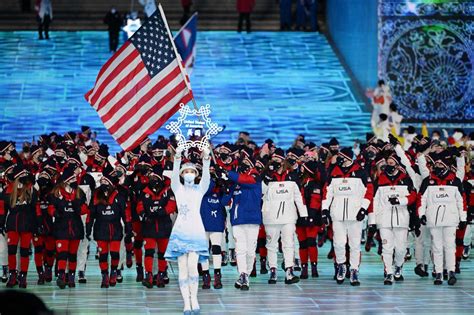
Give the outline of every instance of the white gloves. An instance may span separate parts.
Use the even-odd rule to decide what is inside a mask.
[[[181,159],[182,155],[183,150],[184,152],[184,147],[181,146],[177,146],[176,151],[175,157],[179,159]]]
[[[209,159],[210,155],[210,149],[208,147],[204,147],[202,151],[203,151],[203,158],[205,159]]]

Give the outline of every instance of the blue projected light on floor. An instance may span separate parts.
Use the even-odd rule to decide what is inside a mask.
[[[256,32],[248,35],[231,32],[199,32],[197,43],[197,60],[191,79],[194,95],[199,104],[211,103],[213,120],[227,127],[224,132],[217,137],[215,141],[235,140],[239,131],[247,130],[258,144],[270,137],[283,147],[289,146],[299,132],[319,144],[334,136],[338,137],[343,144],[350,145],[356,138],[361,139],[370,128],[369,113],[364,112],[364,104],[354,96],[350,80],[324,36],[319,34],[305,33]],[[54,32],[50,41],[37,41],[35,32],[0,32],[0,48],[2,55],[0,62],[0,139],[10,139],[18,142],[29,141],[35,136],[53,131],[61,133],[71,130],[79,130],[81,125],[88,125],[98,132],[98,139],[112,147],[112,151],[119,151],[119,147],[103,126],[95,111],[84,99],[83,95],[92,88],[99,70],[109,57],[107,32]],[[156,134],[169,135],[163,126]]]

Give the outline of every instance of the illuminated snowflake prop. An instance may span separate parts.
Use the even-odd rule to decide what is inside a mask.
[[[193,109],[181,102],[179,111],[180,115],[177,120],[169,123],[166,127],[170,132],[175,135],[178,146],[182,147],[186,150],[192,147],[195,147],[202,151],[204,148],[209,146],[208,142],[212,136],[216,135],[224,129],[217,124],[212,122],[210,116],[211,112],[209,103],[197,109]],[[196,137],[198,140],[190,140],[189,137]],[[187,132],[183,133],[183,126],[186,131]]]

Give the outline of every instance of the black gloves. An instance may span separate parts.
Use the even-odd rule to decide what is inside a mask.
[[[86,237],[89,241],[91,240],[92,228],[93,224],[90,222],[86,224]]]
[[[363,208],[360,208],[360,209],[356,216],[357,221],[359,221],[359,222],[364,220],[367,213],[367,210]]]
[[[400,205],[400,201],[399,201],[398,197],[389,197],[388,199],[392,206],[393,205]]]
[[[468,209],[467,214],[467,221],[468,223],[473,221],[474,217],[474,206],[470,206]]]
[[[460,151],[457,147],[453,146],[452,147],[448,147],[446,150],[449,152],[447,153],[453,156],[458,157],[462,156]]]
[[[377,226],[374,224],[372,224],[368,226],[368,232],[373,235],[374,234],[377,232]]]
[[[329,210],[325,209],[326,210],[322,210],[322,217],[321,215],[322,222],[323,224],[328,225],[330,224],[330,214]]]
[[[323,224],[322,213],[318,211],[315,213],[314,220],[314,224],[317,226],[322,226]]]
[[[215,173],[217,178],[226,179],[227,179],[228,171],[222,167],[218,165],[215,165]]]
[[[458,228],[462,230],[463,228],[464,230],[467,226],[467,222],[466,221],[462,221],[460,222],[459,223]]]
[[[43,225],[41,224],[39,224],[37,228],[36,233],[34,233],[34,236],[39,236],[44,235],[45,230]]]
[[[425,225],[427,224],[427,220],[426,215],[423,215],[420,219],[420,221],[421,225]]]
[[[414,213],[410,213],[410,217],[409,228],[410,231],[414,231],[414,232],[417,238],[418,237],[421,235],[420,226],[421,228],[420,218]]]
[[[399,145],[399,143],[398,139],[394,136],[395,135],[389,134],[389,140],[390,144],[391,144],[395,147],[398,143]]]

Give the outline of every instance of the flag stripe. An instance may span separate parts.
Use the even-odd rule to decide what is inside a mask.
[[[127,89],[122,89],[117,95],[118,99],[116,103],[110,103],[114,106],[109,107],[108,111],[103,110],[103,113],[99,113],[104,123],[108,122],[126,103],[132,102],[138,99],[137,92],[148,86],[150,79],[147,75],[139,81],[134,85],[127,86]],[[131,106],[133,109],[133,104]]]
[[[180,77],[169,78],[171,79],[169,82],[165,83],[160,82],[160,85],[154,88],[144,95],[144,97],[133,106],[137,106],[138,110],[126,111],[122,111],[113,117],[118,119],[110,120],[104,124],[112,133],[116,133],[119,138],[126,130],[127,126],[125,123],[126,120],[133,122],[134,125],[138,123],[137,121],[144,115],[162,98],[167,96],[173,89],[178,84],[182,81]]]
[[[100,85],[105,78],[113,69],[119,65],[121,60],[130,54],[134,49],[133,45],[127,41],[112,57],[111,59],[106,62],[106,63],[101,69],[96,80],[94,87],[88,94],[87,97],[88,102],[91,103],[91,99],[96,90]]]
[[[123,50],[125,50],[130,44],[129,42],[125,42],[123,46],[119,48],[119,49],[104,65],[100,70],[95,82],[94,87],[94,88],[87,92],[85,96],[86,100],[90,103],[90,98],[89,98],[91,94],[94,91],[97,84],[104,71],[106,71],[118,56],[122,54]]]
[[[169,74],[156,83],[148,83],[145,87],[141,88],[139,92],[135,93],[126,101],[124,97],[125,102],[115,107],[116,110],[110,111],[103,115],[104,117],[104,123],[107,128],[110,128],[110,131],[115,133],[116,131],[115,125],[123,123],[123,117],[128,117],[129,112],[139,113],[143,110],[142,107],[146,107],[149,100],[156,96],[157,93],[163,93],[162,89],[169,89],[170,82],[178,84],[181,79],[179,68],[175,69]]]
[[[99,87],[95,91],[91,98],[91,102],[97,105],[97,100],[101,95],[103,91],[119,74],[123,72],[127,73],[128,65],[132,63],[132,64],[140,61],[140,53],[136,50],[134,50],[122,60],[119,65],[107,74],[107,76],[104,75],[102,82],[97,85]]]
[[[139,76],[143,77],[147,72],[144,65],[138,57],[134,62],[133,62],[112,81],[104,90],[100,96],[95,103],[97,104],[97,110],[101,110],[104,105],[109,103],[110,101],[116,94],[119,91]]]
[[[98,111],[100,116],[106,115],[110,112],[113,112],[110,114],[115,114],[119,108],[129,106],[125,109],[128,111],[132,98],[136,93],[137,97],[135,100],[139,100],[148,90],[143,90],[144,84],[150,88],[155,84],[159,83],[160,79],[161,78],[165,77],[173,70],[173,66],[170,65],[163,70],[160,75],[153,78],[150,78],[147,74],[144,79],[139,81],[139,77],[137,77],[126,87],[130,93],[125,93],[123,98],[120,98],[117,103],[111,103],[104,107]],[[137,84],[136,82],[140,83],[142,84]]]
[[[150,108],[146,114],[141,116],[136,122],[132,120],[127,121],[133,123],[133,125],[129,125],[124,134],[123,134],[116,139],[121,142],[126,143],[129,139],[134,137],[135,134],[140,134],[139,130],[146,131],[157,119],[155,115],[159,114],[161,109],[164,108],[162,111],[167,111],[174,107],[177,101],[181,99],[183,95],[177,94],[182,91],[183,86],[184,82],[182,82],[171,91],[165,97],[161,99],[151,108]]]
[[[167,106],[162,108],[154,114],[146,124],[143,124],[141,130],[136,134],[151,134],[161,126],[172,116],[179,110],[181,102],[185,104],[192,100],[192,93],[183,93],[169,102]],[[127,141],[123,142],[124,146],[127,146],[133,148],[143,139],[136,137],[130,137]],[[173,106],[174,102],[177,105]]]

